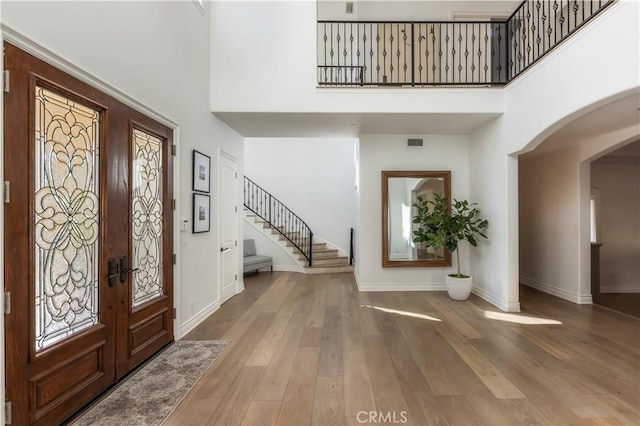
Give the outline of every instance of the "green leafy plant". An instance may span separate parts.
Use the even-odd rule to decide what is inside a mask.
[[[451,206],[447,198],[436,193],[435,200],[425,200],[419,196],[413,206],[417,209],[417,213],[412,222],[419,225],[418,229],[413,231],[413,241],[417,243],[423,243],[427,246],[436,249],[444,247],[451,253],[457,253],[457,274],[450,274],[454,277],[461,278],[469,277],[460,273],[460,261],[458,247],[461,241],[466,241],[473,246],[477,246],[478,237],[487,238],[483,231],[488,227],[488,221],[477,217],[480,211],[476,203],[470,203],[465,200],[455,200]]]

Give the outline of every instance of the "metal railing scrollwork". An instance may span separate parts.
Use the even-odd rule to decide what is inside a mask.
[[[518,76],[591,19],[616,0],[524,0],[507,20],[471,21],[317,21],[318,47],[318,85],[323,86],[392,86],[505,85]]]
[[[305,257],[308,262],[309,266],[312,266],[313,258],[313,233],[307,224],[298,216],[275,197],[251,180],[245,176],[244,179],[244,206],[268,223],[270,227],[276,230],[298,250]]]

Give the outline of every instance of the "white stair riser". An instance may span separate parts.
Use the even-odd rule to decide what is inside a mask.
[[[265,221],[258,216],[250,212],[245,215],[259,226],[261,224],[263,229],[268,233],[279,236],[278,240],[288,248],[298,255],[298,260],[304,266],[305,273],[310,274],[333,273],[352,273],[354,269],[353,265],[348,265],[349,261],[347,257],[337,257],[338,253],[338,249],[329,248],[326,243],[313,243],[313,267],[309,267],[305,257],[294,247],[292,243],[288,240],[276,229],[272,227]],[[308,239],[305,238],[298,242],[304,247],[308,247]],[[299,232],[289,233],[289,237],[295,240],[295,237],[299,235]]]
[[[314,243],[313,246],[314,253],[317,250],[321,250],[327,247],[325,243]],[[286,245],[289,247],[293,247],[293,245],[290,241],[286,240]],[[308,247],[308,243],[307,243],[303,245],[303,249],[304,248]]]
[[[353,265],[347,265],[345,266],[339,266],[317,267],[305,267],[305,273],[310,274],[314,274],[337,273],[353,273],[354,269]]]
[[[313,266],[321,266],[338,265],[342,266],[347,265],[349,264],[349,260],[345,257],[346,258],[340,258],[318,259],[313,258]]]
[[[321,259],[338,257],[338,250],[316,251],[314,249],[313,255],[313,259]],[[305,256],[299,255],[298,259],[301,260],[306,260]]]

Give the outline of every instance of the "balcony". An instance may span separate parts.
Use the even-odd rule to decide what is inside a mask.
[[[561,117],[598,100],[637,86],[637,1],[615,1],[553,50],[516,78],[510,77],[508,84],[471,85],[460,83],[454,85],[398,84],[318,84],[318,51],[324,59],[324,39],[318,36],[318,19],[333,20],[402,21],[428,19],[443,21],[450,19],[452,2],[371,2],[357,2],[354,15],[345,15],[342,3],[325,1],[318,13],[319,2],[213,2],[211,50],[211,111],[245,136],[266,137],[338,137],[366,134],[471,134],[498,117],[520,117],[508,131],[515,140],[536,136],[520,134],[521,119],[535,124],[537,131],[542,131]],[[501,6],[502,21],[506,21],[522,2],[469,2],[464,4],[483,3],[475,9],[459,9],[468,21],[472,20],[471,12],[485,13],[488,5]],[[354,65],[363,67],[362,82],[370,82],[364,78],[363,44],[359,64],[356,55],[357,28],[354,23]],[[585,3],[585,16],[606,4]],[[334,65],[345,43],[341,39],[339,51],[334,40]],[[571,26],[582,19],[582,8],[578,20],[571,14]],[[375,65],[371,69],[367,56],[366,69],[376,75]],[[341,10],[334,12],[328,8],[338,4]],[[544,11],[547,15],[550,2],[544,2]],[[407,62],[407,81],[412,80]],[[374,37],[367,35],[367,48]],[[445,29],[442,50],[446,50]],[[329,48],[326,63],[331,64]],[[346,65],[340,54],[340,66]],[[343,39],[344,28],[341,24],[340,33]],[[450,44],[453,31],[449,28]]]
[[[503,86],[516,78],[611,4],[615,0],[524,0],[507,20],[434,22],[422,21],[317,21],[318,56],[317,61],[317,82],[320,87],[396,86]]]

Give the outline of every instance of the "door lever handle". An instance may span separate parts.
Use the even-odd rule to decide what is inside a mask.
[[[139,268],[128,269],[128,259],[126,255],[122,255],[120,259],[120,282],[123,283],[127,281],[129,272],[134,272],[138,270]]]
[[[220,252],[224,252],[228,250],[230,250],[230,248],[222,248],[221,247]]]
[[[108,283],[110,287],[113,287],[116,283],[116,281],[118,277],[118,270],[119,272],[118,264],[116,258],[112,257],[108,259]]]

